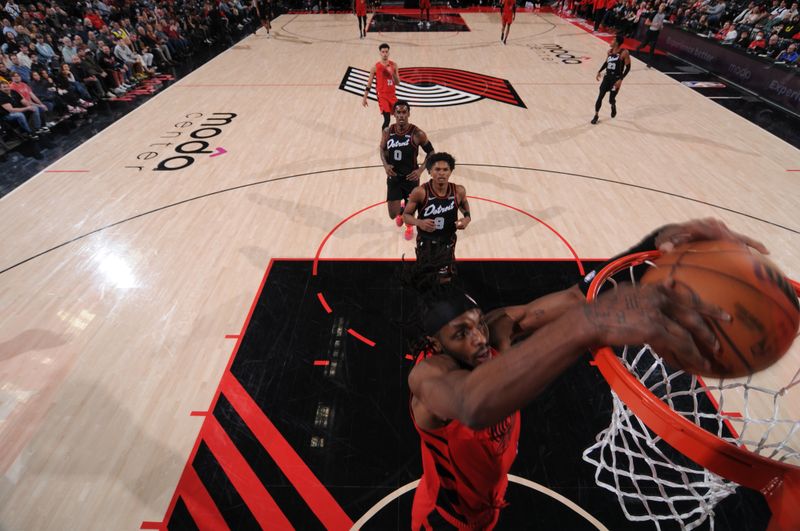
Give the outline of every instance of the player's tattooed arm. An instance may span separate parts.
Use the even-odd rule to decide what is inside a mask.
[[[393,165],[389,163],[386,157],[388,151],[385,149],[387,141],[389,137],[389,131],[387,127],[382,133],[381,141],[379,147],[379,155],[383,166],[387,176],[392,177],[396,176],[396,173],[393,168]]]
[[[403,219],[405,224],[417,226],[418,228],[427,232],[432,232],[435,228],[435,222],[431,219],[419,219],[415,217],[417,206],[425,201],[425,190],[423,186],[417,186],[412,190],[403,212]]]

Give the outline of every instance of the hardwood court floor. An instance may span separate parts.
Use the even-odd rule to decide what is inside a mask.
[[[161,521],[203,420],[192,411],[206,411],[218,385],[239,332],[271,258],[312,258],[331,229],[351,214],[385,199],[385,184],[376,154],[380,121],[374,101],[364,110],[357,96],[338,88],[349,66],[367,69],[378,59],[377,44],[388,40],[399,66],[457,69],[508,80],[526,108],[486,99],[454,107],[412,108],[411,120],[426,131],[437,150],[451,152],[460,162],[452,180],[465,185],[472,200],[473,223],[459,239],[458,256],[476,258],[571,258],[568,242],[579,257],[606,257],[626,248],[656,225],[710,214],[768,243],[774,261],[796,279],[800,274],[800,227],[798,211],[800,151],[636,60],[619,96],[619,115],[611,121],[605,104],[599,125],[589,125],[598,84],[593,79],[608,45],[553,15],[518,13],[507,47],[500,44],[498,14],[464,13],[469,33],[374,33],[359,41],[354,17],[346,15],[284,15],[275,21],[272,40],[260,34],[245,40],[111,126],[0,201],[0,463],[0,529],[137,529],[142,521]],[[325,243],[321,257],[394,258],[414,252],[379,204],[344,223]],[[798,348],[773,370],[781,383],[797,371]],[[555,44],[583,59],[579,65],[550,60],[547,47]],[[527,211],[542,223],[498,203]]]

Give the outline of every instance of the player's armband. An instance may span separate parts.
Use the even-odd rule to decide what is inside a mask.
[[[434,149],[430,141],[428,141],[423,145],[421,146],[426,153],[427,154],[431,154],[434,150]]]

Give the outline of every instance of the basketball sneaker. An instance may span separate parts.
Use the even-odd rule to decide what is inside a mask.
[[[599,119],[599,117],[597,114],[592,118],[591,123],[592,124],[597,124]]]
[[[617,106],[613,105],[611,107],[611,117],[613,118],[615,117],[617,113],[616,107]]]
[[[403,218],[402,214],[397,214],[399,215],[395,218],[395,222],[398,227],[402,227],[403,225]]]
[[[404,238],[409,241],[413,239],[414,233],[414,229],[413,225],[406,225],[406,228],[404,234]]]

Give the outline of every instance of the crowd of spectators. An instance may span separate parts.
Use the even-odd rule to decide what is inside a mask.
[[[14,137],[24,141],[49,133],[54,125],[73,116],[91,113],[98,103],[116,100],[157,74],[158,70],[167,70],[190,57],[195,51],[218,44],[226,47],[258,28],[258,18],[251,0],[0,0],[0,23],[2,27],[0,53],[0,139]]]
[[[800,15],[797,2],[788,2],[784,0],[762,0],[758,1],[738,0],[665,0],[661,2],[646,0],[579,0],[572,5],[578,14],[605,26],[640,40],[645,36],[648,26],[655,16],[661,5],[665,6],[666,22],[718,41],[722,44],[737,47],[771,61],[795,68],[800,64],[798,57],[798,45],[800,41]]]

